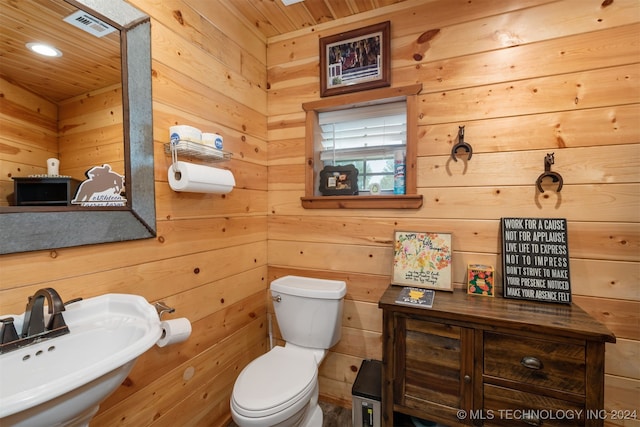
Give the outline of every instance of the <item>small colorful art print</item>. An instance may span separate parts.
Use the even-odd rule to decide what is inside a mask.
[[[493,266],[477,264],[469,264],[467,276],[468,283],[467,290],[468,294],[488,296],[493,297],[494,295],[494,271]]]
[[[382,87],[390,86],[390,20],[366,27],[326,37],[320,39],[320,93],[322,97]]]
[[[414,286],[439,290],[453,291],[452,276],[452,256],[451,233],[429,232],[395,231],[393,270],[393,284]]]

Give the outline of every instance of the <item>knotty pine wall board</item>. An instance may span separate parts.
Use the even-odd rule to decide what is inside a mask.
[[[230,385],[228,381],[216,381],[219,376],[235,377],[239,372],[236,368],[240,368],[265,351],[265,315],[259,317],[232,335],[236,339],[225,339],[212,346],[202,350],[194,357],[187,359],[175,368],[165,372],[161,379],[151,383],[133,395],[118,401],[112,406],[104,405],[94,421],[97,425],[113,425],[120,424],[141,426],[152,424],[166,414],[176,410],[180,420],[191,419],[191,414],[181,405],[183,401],[194,400],[193,394],[199,393],[203,387],[208,387],[217,392],[213,396],[225,396]],[[193,369],[193,376],[185,378],[185,371]],[[207,412],[208,406],[200,404],[200,409]],[[215,414],[208,413],[212,419],[222,418]],[[216,390],[218,383],[225,385],[223,389]],[[254,345],[259,341],[263,345]]]
[[[351,407],[351,387],[362,358],[381,358],[380,316],[376,302],[389,284],[393,229],[402,228],[453,230],[456,287],[462,286],[465,263],[484,260],[499,268],[499,217],[506,216],[567,217],[572,271],[574,302],[605,323],[619,338],[615,351],[606,351],[606,409],[629,409],[639,381],[629,357],[639,353],[638,250],[638,185],[633,150],[640,146],[640,132],[634,120],[640,111],[637,83],[638,10],[634,0],[616,0],[604,8],[602,1],[578,1],[522,0],[512,2],[439,0],[428,2],[409,0],[378,11],[266,39],[227,9],[227,0],[129,1],[152,16],[152,47],[155,172],[158,235],[156,239],[0,256],[0,312],[23,311],[26,297],[45,284],[58,288],[65,299],[109,292],[137,292],[152,301],[162,299],[178,308],[174,315],[194,318],[194,333],[187,342],[161,349],[155,347],[141,357],[128,379],[105,404],[91,426],[200,424],[225,425],[230,420],[229,399],[235,378],[246,363],[267,350],[267,313],[273,313],[267,290],[270,281],[287,273],[348,281],[343,326],[343,340],[330,352],[320,370],[320,398]],[[304,191],[304,102],[318,100],[318,38],[388,19],[392,21],[392,85],[423,83],[418,152],[419,192],[426,202],[419,210],[304,210],[299,203]],[[162,150],[172,124],[192,124],[204,129],[220,129],[235,158],[225,165],[238,176],[239,187],[227,196],[174,194],[165,182],[169,159]],[[573,178],[560,193],[537,194],[527,177],[535,175],[547,151],[556,153],[555,171]],[[460,125],[466,125],[465,139],[475,147],[466,174],[446,162]],[[483,160],[493,168],[506,163],[505,171],[478,181]],[[433,29],[440,29],[429,41],[420,36]],[[523,170],[509,180],[505,172]]]

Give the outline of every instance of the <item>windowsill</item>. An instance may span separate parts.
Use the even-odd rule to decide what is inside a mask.
[[[306,209],[417,209],[421,207],[423,202],[423,195],[392,195],[370,196],[359,196],[328,196],[306,197],[301,197],[302,207]]]

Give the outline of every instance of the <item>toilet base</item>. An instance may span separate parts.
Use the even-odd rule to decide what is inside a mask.
[[[232,404],[232,417],[235,423],[241,427],[322,427],[323,417],[322,410],[318,402],[319,392],[319,384],[316,382],[308,403],[299,410],[291,415],[286,419],[274,424],[272,419],[247,418],[241,416],[234,412]]]
[[[323,414],[321,409],[319,405],[316,400],[315,408],[310,408],[305,419],[301,424],[301,427],[322,427],[323,419]]]
[[[303,418],[296,419],[295,416],[275,425],[277,427],[291,426],[302,427],[322,427],[323,419],[323,415],[322,410],[316,400],[314,407],[307,407]],[[247,424],[247,419],[239,419],[236,415],[232,413],[234,421],[238,426],[247,426],[251,425],[253,427],[274,427],[274,426],[267,421],[263,420],[253,420]]]

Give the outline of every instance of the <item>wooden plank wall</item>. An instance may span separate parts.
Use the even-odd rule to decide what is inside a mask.
[[[60,175],[69,175],[80,180],[86,179],[85,172],[92,167],[106,163],[110,164],[115,172],[124,174],[124,159],[122,95],[120,84],[101,89],[55,104],[0,78],[0,89],[4,95],[0,100],[0,117],[2,121],[0,132],[0,200],[0,206],[6,206],[13,202],[13,177],[23,177],[35,174],[47,174],[47,158],[55,157],[60,160]]]
[[[122,85],[118,84],[95,91],[58,103],[58,157],[60,161],[60,173],[81,180],[87,179],[86,172],[93,167],[109,164],[114,172],[125,175],[124,157]]]
[[[605,323],[619,338],[615,345],[606,344],[606,409],[636,409],[640,396],[640,167],[640,46],[640,6],[637,0],[602,0],[426,1],[407,1],[385,9],[385,14],[373,13],[270,38],[268,45],[269,168],[268,237],[269,280],[290,273],[347,280],[348,286],[343,323],[343,338],[329,354],[320,371],[321,397],[349,407],[353,382],[362,358],[381,358],[381,314],[376,302],[390,281],[393,229],[453,232],[453,279],[457,288],[463,287],[467,263],[488,263],[500,269],[499,218],[508,216],[568,218],[573,301]],[[304,210],[299,200],[304,194],[304,113],[300,104],[319,99],[318,64],[318,38],[386,20],[391,20],[392,86],[423,83],[419,101],[418,192],[424,196],[424,206],[417,210]],[[536,191],[535,180],[544,170],[544,155],[555,152],[554,170],[564,177],[564,188],[557,194],[550,186],[542,195]],[[449,151],[457,141],[458,126],[465,126],[465,139],[474,149],[470,162],[452,162]]]
[[[47,158],[56,157],[58,152],[58,134],[57,129],[58,109],[55,104],[21,88],[0,77],[0,119],[1,123],[0,130],[0,206],[7,206],[13,202],[14,183],[11,177],[47,173]]]
[[[412,0],[387,8],[384,15],[372,14],[265,40],[227,11],[222,0],[129,0],[152,17],[152,64],[156,199],[158,235],[157,239],[0,256],[0,313],[21,313],[28,297],[44,285],[56,288],[65,300],[113,292],[137,293],[152,301],[163,300],[177,311],[170,317],[189,317],[194,331],[188,342],[160,349],[155,347],[143,355],[123,385],[104,404],[91,426],[226,425],[229,419],[229,398],[237,373],[251,360],[267,350],[267,285],[272,278],[291,273],[343,279],[348,282],[342,339],[322,364],[320,383],[322,398],[350,406],[352,385],[362,358],[381,358],[381,316],[376,302],[389,282],[392,232],[396,228],[454,231],[455,281],[460,286],[466,262],[498,263],[500,216],[556,216],[568,218],[574,300],[605,323],[618,335],[618,343],[607,347],[606,408],[627,409],[637,402],[639,345],[638,192],[638,84],[638,13],[636,0],[600,0],[424,1]],[[419,135],[419,190],[426,202],[418,211],[306,211],[300,207],[304,178],[304,116],[300,103],[318,99],[318,37],[388,19],[392,20],[392,85],[422,82]],[[233,170],[238,186],[228,195],[176,194],[166,185],[169,160],[162,150],[172,124],[186,124],[221,133],[234,159],[222,166]],[[556,152],[554,169],[565,176],[565,189],[536,196],[534,184],[547,151]],[[475,147],[473,161],[453,163],[447,157],[460,125],[466,125],[466,139]],[[420,36],[431,29],[441,29],[432,40],[422,40]]]
[[[192,321],[193,333],[187,342],[163,348],[153,347],[140,358],[128,378],[101,406],[91,426],[148,426],[226,425],[230,419],[229,398],[236,377],[247,363],[267,350],[267,317],[265,292],[267,283],[267,147],[266,40],[249,31],[217,1],[183,0],[170,1],[132,0],[132,4],[151,16],[153,117],[155,160],[155,184],[158,237],[154,239],[0,256],[0,313],[22,313],[28,296],[44,286],[54,286],[65,300],[114,292],[139,294],[152,302],[162,300],[177,310],[164,318],[186,317]],[[216,166],[232,170],[238,186],[228,195],[175,193],[167,185],[167,171],[172,159],[164,153],[164,143],[168,142],[170,125],[186,124],[223,134],[225,149],[233,154],[233,160]],[[71,125],[65,136],[79,144],[95,135]],[[90,107],[70,103],[69,109],[91,115]]]

